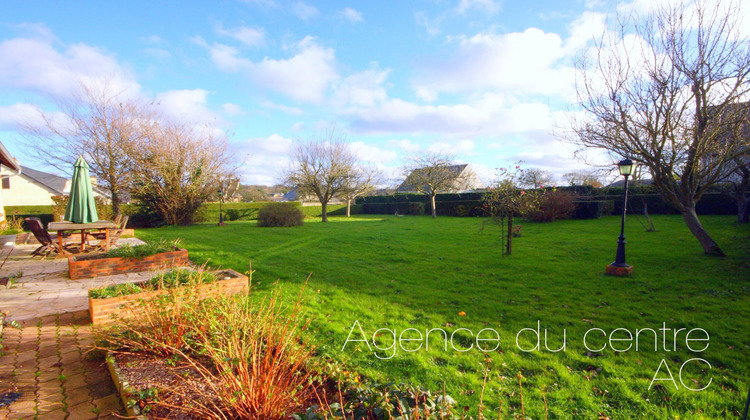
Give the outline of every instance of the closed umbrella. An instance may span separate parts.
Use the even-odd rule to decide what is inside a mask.
[[[69,197],[64,219],[76,223],[91,223],[98,220],[98,216],[95,203],[92,186],[89,174],[89,167],[83,157],[79,157],[74,165],[74,169]]]

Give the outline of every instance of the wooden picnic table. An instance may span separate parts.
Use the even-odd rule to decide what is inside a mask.
[[[57,222],[49,222],[47,231],[57,231],[58,235],[58,241],[59,247],[63,252],[67,253],[64,249],[62,243],[63,233],[67,231],[81,231],[81,252],[85,252],[86,248],[86,239],[87,231],[94,230],[104,230],[105,236],[103,240],[103,247],[105,251],[108,251],[109,245],[109,229],[117,229],[117,224],[111,221],[103,220],[91,223],[75,223],[67,221]]]

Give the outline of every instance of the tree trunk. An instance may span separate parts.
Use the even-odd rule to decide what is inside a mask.
[[[506,252],[507,256],[512,254],[512,249],[513,227],[513,214],[511,211],[508,216],[507,235],[507,241]]]
[[[112,213],[113,217],[114,217],[119,214],[120,214],[121,208],[121,199],[119,194],[120,193],[115,191],[111,191],[111,201]]]
[[[683,206],[682,213],[683,218],[691,232],[698,240],[703,247],[705,254],[715,256],[726,256],[716,242],[712,239],[701,223],[695,211],[695,205],[694,203],[689,206]]]
[[[747,194],[747,190],[750,185],[750,169],[742,170],[742,180],[738,183],[734,183],[734,191],[733,198],[737,205],[738,211],[738,223],[748,223],[748,208],[750,204],[750,200]]]
[[[436,195],[434,194],[431,195],[432,214],[432,218],[436,218]]]
[[[738,197],[737,201],[738,211],[738,223],[746,223],[750,222],[748,212],[750,208],[750,202],[744,193],[742,197]]]
[[[347,201],[346,213],[346,217],[350,217],[351,213],[350,211],[351,201],[349,198]]]
[[[327,202],[321,202],[322,212],[322,222],[326,222],[328,221],[327,212]]]

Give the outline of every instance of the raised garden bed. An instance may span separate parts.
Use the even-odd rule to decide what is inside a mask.
[[[177,249],[172,251],[159,253],[138,259],[132,258],[112,257],[110,258],[90,255],[68,256],[69,275],[71,279],[76,279],[143,271],[156,270],[175,267],[184,266],[188,264],[188,251],[185,249]]]
[[[152,298],[169,291],[162,289],[160,290],[150,290],[113,297],[99,298],[89,297],[89,311],[93,325],[105,325],[113,322],[113,315],[124,317],[132,316],[130,311],[123,309],[129,305],[143,300]],[[218,292],[226,294],[247,293],[249,289],[249,280],[247,276],[230,269],[225,269],[211,272],[217,280],[209,283],[186,286],[195,287],[197,296],[209,296]],[[123,289],[130,287],[136,290],[146,285],[146,283],[138,283],[136,284],[127,284]]]

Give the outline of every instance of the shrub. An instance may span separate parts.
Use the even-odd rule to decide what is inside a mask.
[[[167,289],[188,285],[211,283],[217,280],[215,274],[202,270],[195,270],[183,268],[176,268],[157,275],[145,282],[139,283],[123,283],[89,290],[88,296],[93,299],[101,299],[131,295],[147,291]]]
[[[57,221],[62,219],[65,213],[68,204],[69,196],[65,195],[58,195],[50,197],[53,201],[52,210],[53,220]],[[105,202],[103,198],[99,196],[95,196],[94,198],[96,206],[98,219],[101,220],[113,220],[113,215],[111,206]]]
[[[312,358],[314,350],[300,340],[300,331],[305,325],[302,318],[301,295],[293,305],[283,304],[281,291],[277,287],[271,297],[260,302],[250,302],[245,297],[219,295],[206,298],[200,297],[189,288],[169,289],[165,294],[130,308],[138,317],[120,319],[116,328],[95,331],[108,347],[125,352],[144,353],[181,360],[195,371],[205,382],[205,386],[195,386],[195,376],[185,376],[183,386],[180,375],[174,375],[178,386],[171,387],[151,404],[172,409],[177,408],[191,414],[195,418],[271,420],[285,419],[316,402],[317,383]],[[168,394],[172,394],[181,404],[175,405]]]
[[[278,227],[299,226],[303,225],[304,214],[299,207],[291,203],[281,202],[283,203],[271,203],[260,209],[258,213],[258,227]]]
[[[0,233],[4,235],[8,235],[17,234],[24,231],[24,222],[23,218],[17,217],[9,216],[6,221],[6,226],[4,230]]]
[[[111,249],[106,253],[77,256],[77,260],[85,260],[109,258],[123,258],[140,260],[146,257],[157,254],[176,250],[178,247],[179,240],[169,241],[162,239],[155,242],[132,246],[128,244]]]
[[[560,190],[548,190],[538,196],[538,205],[528,211],[529,212],[525,215],[534,221],[541,222],[550,222],[559,219],[567,218],[572,215],[576,208],[574,201],[576,196],[568,192]]]

